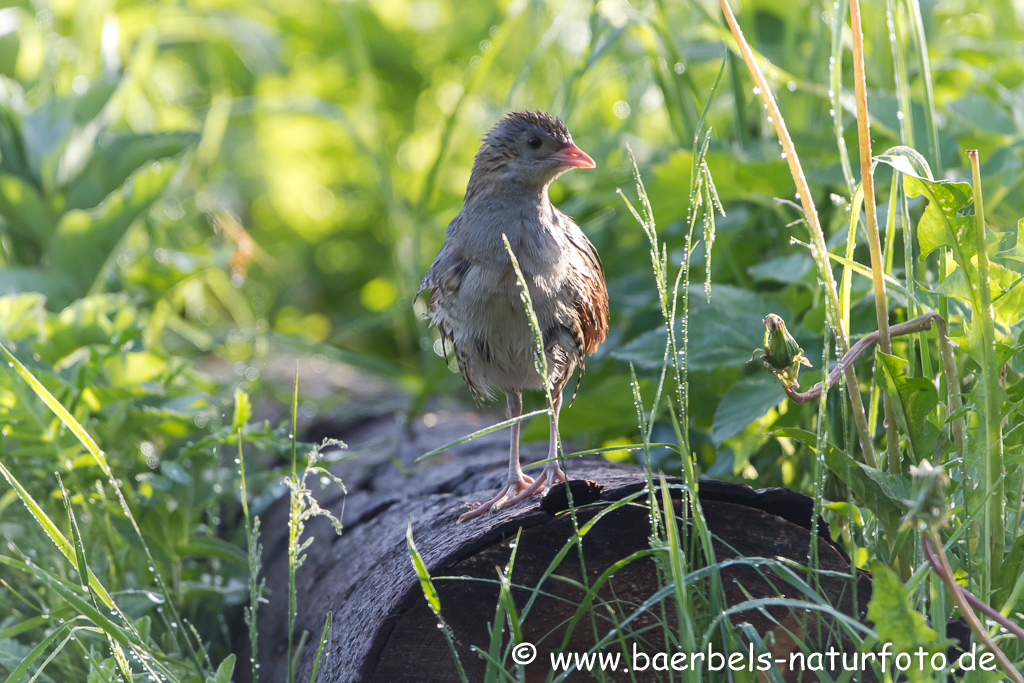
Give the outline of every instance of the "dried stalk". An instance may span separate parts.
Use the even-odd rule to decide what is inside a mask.
[[[783,118],[765,78],[756,64],[753,54],[726,0],[719,0],[721,8],[739,50],[758,89],[776,131],[797,190],[815,249],[826,291],[835,314],[837,337],[840,349],[846,354],[850,349],[845,323],[841,316],[836,284],[828,263],[828,251],[810,190],[796,151]],[[844,368],[853,413],[865,462],[869,466],[878,468],[858,382],[852,366],[841,364]]]
[[[891,346],[888,321],[887,301],[883,277],[883,267],[873,181],[870,132],[864,68],[863,39],[859,0],[849,0],[853,49],[853,64],[861,174],[868,241],[873,280],[879,347],[882,352],[891,355]],[[897,474],[902,471],[901,456],[895,417],[888,392],[882,390],[882,399],[885,418],[886,444],[890,472]]]
[[[929,556],[929,561],[936,561],[939,567],[936,572],[952,595],[960,610],[961,614],[968,624],[975,636],[994,655],[1009,679],[1015,683],[1024,683],[1024,676],[1014,666],[1007,657],[991,638],[969,604],[967,594],[956,581],[952,570],[945,555],[941,550],[942,545],[936,530],[930,530],[923,538],[924,550]],[[930,544],[935,548],[929,548]]]

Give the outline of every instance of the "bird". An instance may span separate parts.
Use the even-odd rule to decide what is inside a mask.
[[[576,369],[582,377],[584,361],[606,339],[608,328],[608,297],[603,266],[597,250],[573,220],[552,204],[547,191],[552,181],[573,168],[596,168],[594,160],[575,145],[563,121],[543,111],[516,111],[507,114],[487,132],[476,155],[461,210],[447,227],[443,244],[422,281],[418,294],[430,289],[426,318],[438,329],[445,355],[451,346],[461,375],[478,405],[503,392],[509,420],[522,416],[522,390],[549,390],[552,397],[548,462],[536,480],[522,472],[519,455],[520,421],[511,425],[508,477],[497,494],[459,517],[460,523],[521,502],[567,479],[558,462],[557,427],[564,389]],[[538,369],[536,343],[504,237],[517,258],[539,323],[548,369],[547,388]]]

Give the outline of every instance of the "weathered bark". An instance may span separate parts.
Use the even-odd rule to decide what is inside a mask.
[[[543,680],[549,672],[548,651],[586,651],[618,621],[628,617],[666,581],[650,555],[621,567],[597,593],[596,606],[566,637],[566,625],[585,596],[580,584],[591,584],[615,562],[652,546],[646,495],[605,515],[582,540],[583,574],[578,551],[572,547],[550,577],[543,578],[554,558],[574,532],[564,486],[555,488],[543,501],[515,506],[457,526],[455,521],[467,501],[480,501],[502,483],[506,468],[507,431],[489,434],[421,464],[413,462],[419,455],[487,425],[491,417],[443,411],[409,427],[400,426],[393,417],[374,421],[343,434],[321,433],[346,439],[354,457],[334,468],[347,484],[348,496],[330,495],[320,503],[344,518],[345,532],[338,538],[325,522],[309,525],[316,538],[298,575],[299,631],[309,631],[312,642],[302,654],[298,680],[308,680],[326,612],[333,612],[333,635],[318,681],[458,681],[452,657],[412,569],[405,538],[408,521],[439,593],[443,617],[449,625],[469,681],[482,681],[486,664],[470,648],[487,651],[498,595],[496,568],[508,565],[512,542],[520,533],[512,575],[515,608],[521,611],[538,583],[543,590],[523,623],[523,638],[538,646],[539,658],[526,668],[527,680]],[[804,566],[808,556],[812,508],[809,498],[783,489],[756,491],[744,486],[708,481],[700,485],[700,499],[718,562],[738,557],[787,558]],[[278,504],[264,516],[265,575],[274,595],[259,614],[261,681],[285,681],[287,625],[286,505]],[[638,468],[613,465],[599,458],[570,460],[573,498],[581,526],[610,504],[646,488],[645,476]],[[805,638],[812,649],[849,646],[832,618],[775,606],[733,614],[733,622],[749,622],[763,635],[773,632],[772,656],[787,657],[797,638]],[[818,552],[820,569],[847,575],[819,575],[821,596],[839,611],[862,620],[870,594],[870,581],[858,571],[852,580],[849,560],[820,521]],[[806,598],[769,567],[727,563],[720,572],[727,604],[736,605],[750,598]],[[663,635],[676,630],[676,605],[672,598],[644,610],[629,624],[626,643],[648,654],[679,651]],[[706,604],[708,582],[687,586],[696,605]],[[676,491],[675,506],[679,521],[687,518]],[[527,445],[523,462],[543,456]],[[637,680],[658,680],[650,669],[636,675]],[[588,674],[574,674],[569,680],[592,680]],[[446,580],[440,577],[470,577],[483,580]],[[692,535],[692,525],[681,523],[680,529]],[[617,639],[603,650],[621,649]],[[816,578],[797,571],[813,586]]]

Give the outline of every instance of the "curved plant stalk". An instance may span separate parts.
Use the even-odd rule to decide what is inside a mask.
[[[938,330],[940,350],[942,354],[944,372],[947,378],[949,411],[950,415],[958,413],[961,406],[960,395],[956,393],[959,386],[959,380],[952,349],[949,342],[946,321],[936,312],[930,312],[890,327],[890,336],[894,337],[924,332],[930,330],[934,322]],[[784,389],[789,399],[801,405],[820,398],[825,386],[829,387],[838,382],[845,369],[855,363],[857,358],[877,343],[880,335],[876,330],[857,341],[829,374],[825,382],[819,382],[806,392],[798,392],[791,386],[784,385]],[[958,445],[963,444],[963,416],[954,419],[951,424],[951,439]]]
[[[936,530],[930,529],[924,536],[923,540],[924,548],[930,562],[935,562],[940,566],[936,571],[960,608],[961,614],[978,640],[993,654],[1009,679],[1015,683],[1024,683],[1024,676],[1014,666],[998,646],[991,638],[969,604],[968,594],[955,580],[953,572],[944,553],[941,551],[942,545]],[[932,552],[931,544],[937,552]]]
[[[983,535],[990,540],[986,550],[986,583],[982,585],[986,593],[992,586],[993,579],[1000,576],[1004,547],[1003,501],[1004,497],[1002,474],[1003,466],[1000,403],[998,395],[1000,391],[992,310],[992,301],[989,286],[989,264],[987,252],[983,199],[977,150],[967,150],[972,172],[976,226],[975,231],[977,243],[978,278],[977,285],[972,292],[975,333],[980,325],[982,337],[983,373],[984,392],[985,454],[983,460],[985,507]]]
[[[836,284],[828,263],[828,250],[810,190],[795,148],[783,118],[766,80],[758,67],[753,54],[726,0],[719,0],[720,6],[741,54],[756,85],[776,131],[797,190],[816,252],[816,256],[834,318],[838,345],[845,355],[850,349],[846,326],[841,314]],[[870,432],[857,379],[852,366],[841,364],[844,368],[851,404],[865,463],[872,467],[877,468]]]
[[[868,241],[873,278],[879,349],[884,353],[891,354],[891,346],[888,321],[887,301],[883,276],[883,267],[875,201],[872,168],[871,147],[864,67],[863,42],[859,0],[850,0],[850,12],[853,43],[853,65],[862,186],[864,191],[864,203]],[[902,469],[899,439],[895,417],[888,392],[882,390],[881,394],[885,419],[886,445],[890,473],[899,474]]]
[[[988,618],[994,621],[1024,642],[1024,628],[997,611],[958,583],[954,583],[968,603],[980,611]],[[945,570],[936,555],[943,552],[941,546],[935,552],[925,538],[923,545],[925,557],[935,572],[941,577]]]

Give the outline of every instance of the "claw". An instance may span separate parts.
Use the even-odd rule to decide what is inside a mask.
[[[516,504],[540,492],[545,493],[555,484],[566,481],[566,476],[556,462],[547,464],[541,474],[530,486],[514,497],[502,504],[507,506]]]
[[[536,483],[534,479],[521,473],[518,477],[507,482],[496,496],[461,515],[457,520],[457,524],[483,515],[489,511],[497,511],[509,504]]]

